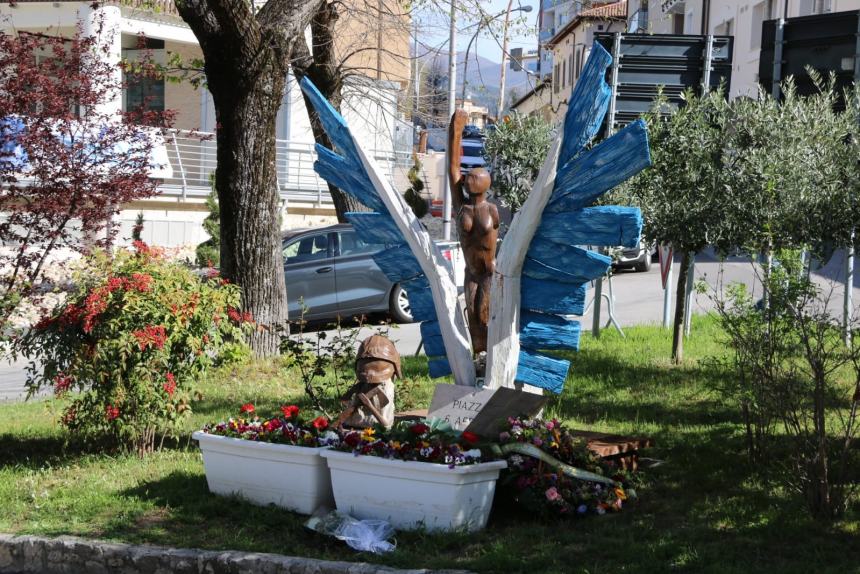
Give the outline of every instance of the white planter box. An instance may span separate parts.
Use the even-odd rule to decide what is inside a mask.
[[[213,435],[197,431],[191,437],[198,440],[203,457],[209,491],[222,495],[238,495],[256,504],[263,505],[272,504],[301,513],[310,514],[321,505],[331,506],[333,501],[330,477],[326,462],[319,454],[327,448],[315,448],[259,442]]]
[[[337,509],[360,519],[380,519],[388,521],[396,528],[407,529],[424,527],[429,530],[465,529],[471,531],[480,530],[485,526],[491,509],[496,483],[500,470],[507,466],[504,460],[450,468],[446,465],[408,461],[390,460],[372,456],[356,456],[352,453],[327,450],[320,454],[328,461]]]

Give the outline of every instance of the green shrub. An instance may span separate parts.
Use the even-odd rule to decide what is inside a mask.
[[[237,310],[240,300],[239,288],[213,275],[202,279],[183,266],[165,261],[157,250],[136,241],[136,252],[120,251],[112,258],[101,252],[91,256],[85,269],[76,279],[77,289],[66,302],[43,319],[19,342],[19,350],[31,360],[27,384],[30,394],[52,385],[57,395],[78,391],[62,414],[62,424],[85,440],[135,448],[141,455],[154,449],[157,435],[165,439],[180,418],[190,413],[195,381],[213,362],[225,344],[238,345],[252,317]]]

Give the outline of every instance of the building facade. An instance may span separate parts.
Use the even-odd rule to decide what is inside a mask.
[[[336,54],[350,72],[344,90],[343,114],[365,147],[374,151],[379,161],[389,168],[389,175],[404,178],[412,143],[411,126],[401,118],[401,100],[410,80],[409,17],[396,10],[396,1],[349,0],[343,5],[348,17],[338,19]],[[145,98],[150,108],[176,111],[174,126],[163,133],[173,176],[162,180],[158,197],[123,207],[121,237],[128,237],[138,211],[145,213],[144,239],[153,244],[167,246],[193,245],[208,239],[201,225],[207,213],[203,200],[210,190],[210,177],[216,167],[214,133],[216,125],[212,95],[203,87],[195,88],[191,83],[149,79],[141,81],[126,77],[121,101],[105,103],[117,110],[132,109]],[[1,25],[7,33],[28,32],[57,34],[70,37],[78,30],[94,34],[95,22],[102,22],[102,41],[113,47],[104,57],[117,61],[139,58],[142,38],[155,61],[166,62],[176,57],[185,62],[202,59],[202,52],[192,31],[180,18],[172,0],[127,1],[99,4],[72,1],[50,2],[25,0],[0,6]],[[331,221],[334,215],[326,183],[313,173],[314,141],[301,91],[290,75],[277,121],[277,165],[286,227]],[[370,18],[371,8],[378,10],[376,18]]]
[[[767,20],[860,9],[860,0],[631,0],[630,30],[644,33],[677,34],[729,35],[734,37],[734,58],[730,97],[747,96],[756,96],[758,88],[759,55],[761,44],[762,23]]]

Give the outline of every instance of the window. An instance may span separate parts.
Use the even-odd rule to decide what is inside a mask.
[[[569,75],[570,82],[572,85],[574,81],[575,65],[575,55],[574,57],[573,53],[569,59],[569,71],[568,75]]]
[[[799,8],[799,15],[802,16],[817,14],[828,13],[832,11],[832,0],[801,0]]]
[[[582,62],[582,49],[580,46],[576,51],[576,65],[575,63],[576,71],[576,79],[578,80],[581,72]]]
[[[752,13],[751,30],[750,51],[758,51],[761,46],[762,29],[764,21],[772,18],[773,4],[773,0],[766,0],[754,6]]]
[[[553,92],[558,94],[559,90],[559,65],[557,62],[554,66],[553,81]]]
[[[315,235],[305,236],[294,240],[284,246],[283,255],[287,264],[318,260],[328,258],[328,235],[324,233]]]
[[[562,71],[562,82],[561,86],[562,88],[566,86],[567,84],[567,61],[563,60],[561,65]]]
[[[365,254],[372,254],[384,249],[385,245],[367,243],[358,237],[356,233],[352,231],[342,232],[338,234],[339,240],[339,256],[347,256]]]
[[[672,15],[672,20],[673,34],[681,35],[684,34],[684,14],[676,13]]]

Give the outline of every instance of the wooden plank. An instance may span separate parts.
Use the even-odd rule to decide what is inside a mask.
[[[448,359],[433,359],[428,362],[429,376],[432,378],[437,378],[447,376],[452,374],[452,369]]]
[[[566,319],[555,315],[526,311],[522,311],[520,322],[520,343],[527,348],[558,350],[562,349],[573,350],[578,350],[580,339],[580,325],[578,321]]]
[[[563,390],[565,381],[570,364],[567,360],[549,357],[525,348],[520,348],[518,364],[515,380],[518,382],[540,388],[558,394]]]
[[[643,222],[640,210],[634,207],[610,206],[600,206],[581,209],[566,213],[545,214],[536,235],[542,239],[566,245],[618,246],[631,247],[638,247]]]
[[[523,277],[521,285],[522,297],[521,301],[522,309],[529,309],[542,312],[563,315],[582,315],[584,311],[585,301],[587,290],[587,284],[573,285],[566,283],[554,283]]]
[[[568,283],[580,284],[605,275],[611,265],[611,258],[585,249],[544,240],[537,237],[531,243],[523,269],[523,274],[534,279],[544,279],[552,281],[560,281]]]
[[[425,321],[421,323],[420,328],[424,349],[427,356],[445,356],[445,351],[444,342],[442,338],[441,331],[438,321]]]
[[[514,386],[519,348],[518,328],[521,299],[520,285],[522,268],[529,245],[540,222],[541,215],[550,196],[553,186],[561,140],[557,137],[553,143],[524,205],[514,218],[499,252],[491,287],[490,318],[488,332],[487,361],[485,385],[493,388]]]
[[[568,211],[567,212],[589,206],[600,196],[651,165],[647,131],[644,121],[638,119],[596,146],[582,153],[567,163],[558,173],[552,197],[544,213]]]
[[[569,106],[565,116],[563,131],[563,141],[558,161],[558,166],[563,166],[580,152],[587,143],[592,139],[599,129],[607,110],[611,95],[611,90],[605,80],[605,73],[612,61],[611,55],[597,43],[593,43],[590,54],[581,72],[569,101]]]
[[[372,258],[389,280],[394,283],[398,283],[412,279],[422,274],[422,269],[412,252],[407,245],[403,244],[383,250],[372,255]]]
[[[407,291],[407,295],[413,320],[421,322],[426,321],[437,321],[437,311],[427,278],[423,275],[401,283],[402,287]],[[444,352],[439,355],[447,355]]]
[[[342,153],[345,158],[354,166],[360,167],[363,165],[359,160],[358,146],[354,140],[346,122],[339,112],[333,108],[326,98],[321,94],[313,83],[306,78],[301,78],[300,87],[318,114],[321,123],[330,140]]]
[[[348,212],[345,215],[356,231],[361,239],[367,243],[376,244],[382,244],[390,246],[405,244],[405,240],[402,234],[392,219],[386,214],[371,212]]]
[[[384,203],[380,200],[367,179],[362,167],[355,164],[320,145],[316,143],[317,160],[314,164],[314,169],[321,177],[355,198],[370,209],[383,213],[387,212]]]

